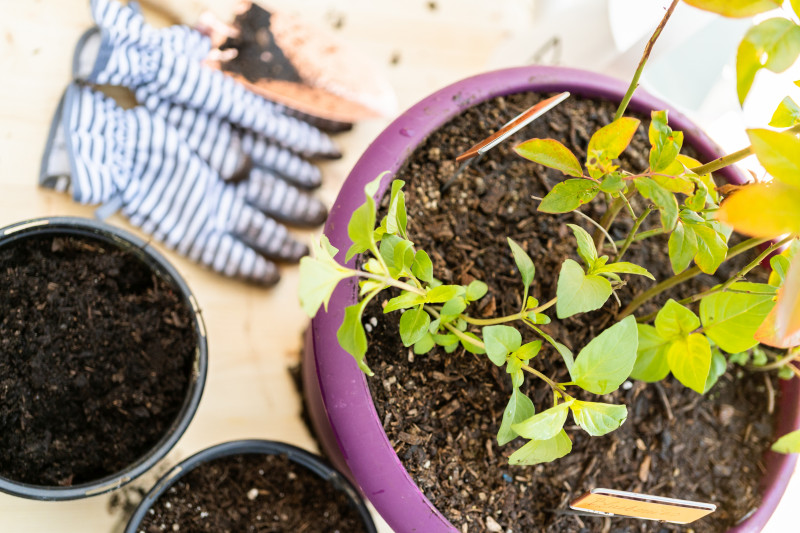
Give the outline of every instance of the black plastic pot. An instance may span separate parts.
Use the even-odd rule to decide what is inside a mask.
[[[304,467],[329,484],[332,490],[338,491],[344,494],[352,507],[356,509],[367,533],[378,533],[366,504],[357,489],[340,473],[326,464],[318,457],[295,446],[279,442],[263,440],[241,440],[223,443],[203,450],[186,459],[174,467],[156,483],[140,503],[128,523],[124,533],[136,533],[143,519],[159,497],[181,478],[197,466],[219,458],[247,454],[286,455],[289,460]]]
[[[111,475],[93,481],[66,487],[37,485],[19,482],[0,476],[0,491],[26,498],[49,501],[78,499],[105,493],[123,486],[148,470],[166,455],[184,433],[196,411],[203,391],[207,369],[207,347],[205,327],[196,300],[182,278],[163,256],[138,237],[107,224],[90,219],[71,217],[54,217],[28,220],[0,229],[0,247],[31,237],[47,235],[62,235],[81,236],[96,239],[137,256],[159,276],[177,287],[187,308],[191,310],[197,343],[188,390],[178,415],[158,442],[145,454],[124,469]]]

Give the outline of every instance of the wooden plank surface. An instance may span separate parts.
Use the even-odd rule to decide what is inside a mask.
[[[158,475],[183,458],[218,442],[242,438],[262,438],[286,441],[313,451],[314,443],[300,418],[300,399],[286,370],[299,361],[301,333],[309,323],[297,304],[297,268],[283,268],[283,281],[273,289],[260,289],[222,278],[155,244],[185,277],[200,303],[208,332],[210,361],[206,388],[196,417],[173,451],[150,473],[134,483],[133,487],[150,488]],[[399,109],[404,109],[437,88],[484,70],[493,51],[512,33],[533,22],[532,0],[504,0],[489,3],[476,0],[453,0],[388,2],[384,0],[304,0],[275,0],[269,4],[329,29],[367,55],[380,68],[398,94]],[[41,155],[53,111],[70,75],[73,46],[80,34],[92,24],[86,0],[0,0],[0,177],[0,226],[28,218],[50,215],[93,216],[93,208],[76,205],[64,194],[41,190],[36,185]],[[125,520],[124,510],[107,495],[74,502],[50,503],[23,500],[0,494],[0,531],[18,533],[116,532]],[[389,119],[377,119],[357,125],[353,131],[336,137],[346,154],[342,160],[323,164],[324,184],[318,195],[330,206],[348,170]],[[222,16],[235,4],[235,0],[170,0],[170,12],[191,23],[203,9],[210,8]],[[124,219],[115,215],[110,222],[137,233]],[[527,57],[521,53],[519,58],[504,57],[506,63],[522,62]],[[298,238],[310,240],[315,232],[297,232]],[[134,491],[118,492],[123,499]],[[149,13],[154,22],[160,16]]]

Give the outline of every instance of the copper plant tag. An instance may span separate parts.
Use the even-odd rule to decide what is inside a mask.
[[[488,151],[522,128],[560,103],[570,96],[570,92],[564,92],[557,95],[537,103],[510,121],[495,133],[483,140],[473,146],[465,152],[456,157],[456,161],[459,162],[478,156]]]
[[[688,524],[705,516],[715,511],[717,507],[712,504],[648,495],[616,490],[597,488],[582,496],[570,504],[570,508],[574,510],[581,510],[604,515],[614,515],[684,524]]]

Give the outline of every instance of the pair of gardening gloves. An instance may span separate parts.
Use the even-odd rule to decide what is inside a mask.
[[[91,0],[91,11],[98,28],[83,36],[76,51],[73,72],[75,79],[99,85],[118,85],[132,89],[140,105],[127,110],[92,87],[74,82],[68,87],[55,116],[42,163],[40,185],[62,191],[71,190],[74,200],[82,204],[102,204],[97,213],[102,218],[119,210],[134,224],[175,251],[220,273],[265,285],[277,283],[280,274],[273,260],[295,262],[308,252],[306,246],[292,238],[283,223],[309,227],[321,224],[328,214],[323,204],[306,191],[321,184],[320,171],[308,158],[338,158],[341,154],[326,133],[293,115],[293,111],[253,93],[228,75],[203,63],[212,47],[209,37],[183,25],[159,29],[148,26],[134,3],[127,7],[113,0]]]

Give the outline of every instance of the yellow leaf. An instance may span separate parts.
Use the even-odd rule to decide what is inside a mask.
[[[758,341],[779,348],[789,348],[800,344],[800,255],[796,255],[793,259],[785,281],[778,292],[777,303],[775,307],[767,317],[760,327],[755,336]]]
[[[788,132],[779,132],[763,129],[749,129],[748,133],[753,149],[759,161],[771,176],[778,180],[790,186],[800,187],[800,139]]]
[[[742,233],[756,237],[767,238],[777,237],[784,234],[800,232],[800,188],[791,186],[778,182],[752,184],[744,187],[734,193],[723,202],[716,215],[717,219],[727,224]]]

